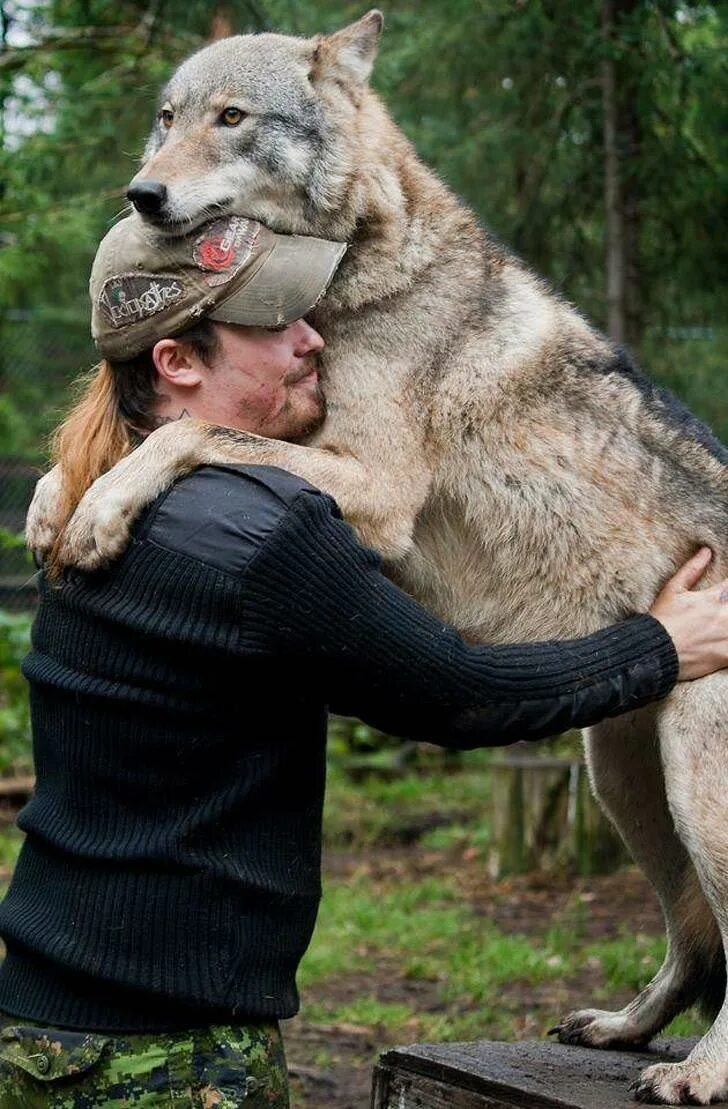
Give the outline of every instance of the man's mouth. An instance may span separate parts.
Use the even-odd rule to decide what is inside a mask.
[[[285,385],[296,385],[299,381],[303,381],[308,377],[319,377],[320,368],[319,364],[319,360],[311,358],[310,363],[308,359],[299,369],[292,369],[290,374],[285,375]]]
[[[298,383],[310,377],[318,377],[319,369],[316,363],[305,365],[298,370],[293,372],[286,376],[286,384],[291,385]]]

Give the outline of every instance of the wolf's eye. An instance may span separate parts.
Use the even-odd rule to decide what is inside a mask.
[[[236,126],[243,120],[245,113],[240,109],[233,107],[227,107],[221,114],[220,118],[222,123],[231,127]]]
[[[174,119],[174,112],[168,108],[163,108],[159,114],[159,118],[164,128],[168,129],[172,126]]]

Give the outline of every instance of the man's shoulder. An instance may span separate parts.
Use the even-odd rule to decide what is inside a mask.
[[[177,482],[175,488],[197,485],[220,490],[225,498],[236,496],[244,500],[267,500],[274,499],[287,506],[303,491],[320,492],[315,487],[302,478],[288,471],[274,466],[249,464],[221,464],[200,466]]]
[[[268,537],[276,528],[302,492],[314,494],[320,492],[304,480],[280,468],[258,465],[210,465],[200,467],[179,479],[151,511],[148,523],[141,528],[143,538],[232,574],[242,572]]]

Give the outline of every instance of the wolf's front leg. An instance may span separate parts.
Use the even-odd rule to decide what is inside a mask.
[[[63,521],[62,516],[61,490],[62,484],[59,466],[57,466],[40,478],[36,485],[33,497],[28,511],[25,528],[25,538],[27,546],[41,558],[49,554],[61,529]]]
[[[634,857],[656,889],[664,912],[668,943],[665,960],[653,979],[628,1006],[616,1012],[594,1009],[575,1011],[563,1019],[557,1031],[561,1042],[601,1048],[637,1047],[646,1043],[678,1013],[710,991],[714,965],[722,959],[721,938],[712,912],[703,894],[689,855],[677,834],[667,801],[657,730],[657,709],[651,707],[607,721],[589,730],[587,737],[587,757],[593,791]]]
[[[699,681],[684,683],[672,693],[659,715],[659,728],[668,801],[679,833],[692,858],[703,889],[718,923],[724,947],[728,942],[728,826],[726,802],[728,791],[728,673],[720,672]],[[636,1100],[648,1103],[706,1105],[728,1098],[728,1004],[723,997],[723,1004],[713,1025],[684,1062],[651,1066],[644,1070],[634,1085]],[[725,956],[722,950],[717,970],[725,987]]]
[[[86,493],[64,531],[59,562],[91,571],[118,556],[128,543],[131,528],[140,511],[183,474],[204,464],[255,464],[276,466],[294,473],[333,496],[364,542],[377,548],[388,559],[397,560],[410,546],[415,515],[426,495],[429,478],[418,461],[389,485],[384,473],[373,473],[352,455],[320,448],[296,445],[186,418],[158,429],[134,451],[96,481]],[[41,519],[38,512],[29,525],[34,536],[55,537],[52,519]]]

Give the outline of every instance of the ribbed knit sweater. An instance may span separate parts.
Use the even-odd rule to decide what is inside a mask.
[[[24,672],[30,684],[37,788],[17,821],[27,835],[0,917],[8,954],[0,972],[0,1010],[18,1017],[89,1030],[158,1030],[246,1018],[287,1018],[297,1011],[296,968],[311,938],[320,896],[320,858],[327,710],[358,717],[390,733],[464,749],[548,736],[662,698],[676,680],[677,660],[672,642],[659,621],[642,615],[581,640],[509,646],[472,646],[385,578],[377,555],[359,544],[331,499],[280,469],[251,467],[203,467],[180,481],[145,513],[124,556],[107,571],[69,574],[61,586],[45,583]]]

